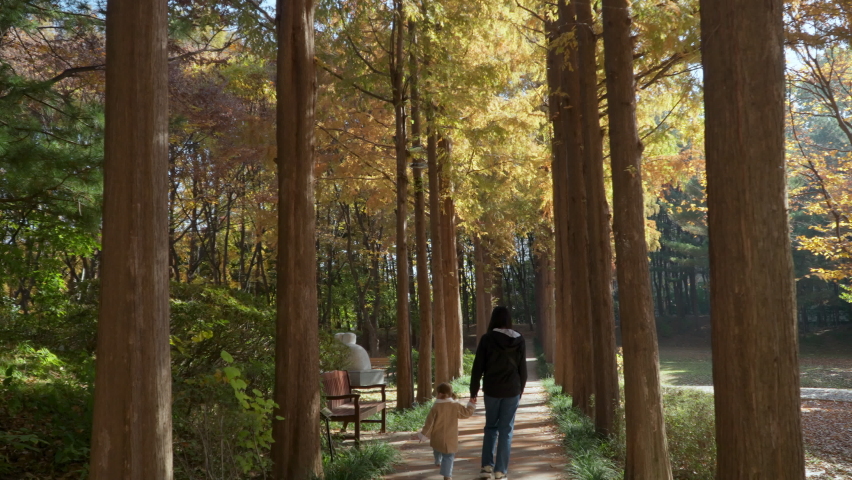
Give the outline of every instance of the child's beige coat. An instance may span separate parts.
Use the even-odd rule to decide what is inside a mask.
[[[450,398],[445,399],[436,399],[434,404],[427,417],[424,428],[418,435],[421,440],[429,438],[431,447],[439,452],[449,454],[458,452],[458,420],[470,417],[475,409],[475,405],[469,402],[463,405]]]

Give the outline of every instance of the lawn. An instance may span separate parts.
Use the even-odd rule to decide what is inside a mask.
[[[660,346],[661,383],[671,385],[712,385],[712,359],[709,347],[682,347]],[[800,357],[800,372],[801,386],[811,388],[831,388],[852,389],[852,348],[847,352],[813,352],[811,348],[803,348]]]

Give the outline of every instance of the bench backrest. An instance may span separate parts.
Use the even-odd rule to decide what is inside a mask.
[[[338,370],[321,374],[322,382],[324,390],[324,394],[328,396],[344,395],[352,393],[351,392],[348,372]],[[328,407],[333,409],[342,405],[345,403],[350,402],[349,400],[332,400],[328,402]]]

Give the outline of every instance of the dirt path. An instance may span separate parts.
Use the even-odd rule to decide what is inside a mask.
[[[565,478],[563,473],[566,462],[563,448],[560,444],[545,403],[545,394],[537,375],[531,331],[519,328],[526,338],[529,379],[516,416],[508,478],[522,480],[552,480]],[[457,480],[472,480],[478,478],[480,465],[482,438],[485,412],[480,399],[476,412],[471,418],[460,421],[459,451],[456,456],[453,478]],[[403,458],[396,472],[383,478],[390,479],[407,479],[430,480],[442,478],[433,462],[432,451],[427,442],[419,443],[409,440],[411,433],[400,433],[391,435],[389,442],[401,451]],[[461,396],[462,401],[466,400],[466,396]]]

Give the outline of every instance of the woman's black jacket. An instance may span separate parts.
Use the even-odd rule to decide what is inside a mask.
[[[497,330],[493,330],[480,337],[471,373],[470,394],[472,398],[477,397],[480,387],[480,379],[482,378],[482,387],[484,394],[490,397],[502,398],[513,397],[523,393],[527,379],[525,340],[519,333],[512,331],[517,337],[510,336]]]

